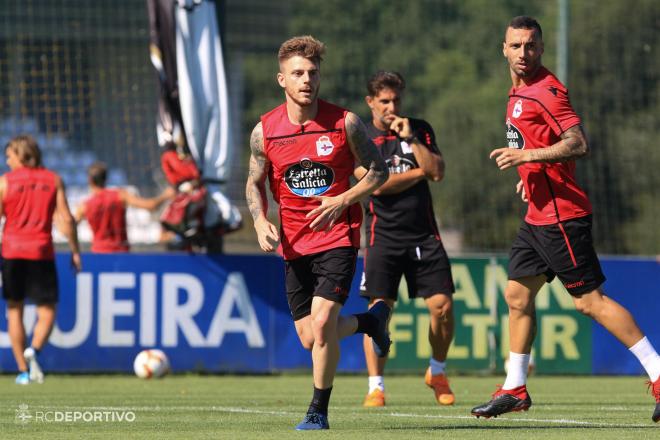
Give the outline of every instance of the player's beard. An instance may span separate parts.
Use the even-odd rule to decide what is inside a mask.
[[[296,104],[301,107],[305,107],[313,105],[316,101],[318,96],[319,91],[319,87],[318,87],[314,89],[313,88],[312,93],[309,97],[309,102],[307,102],[297,98],[294,94],[287,92],[287,96]]]
[[[540,59],[532,63],[528,63],[525,70],[521,69],[515,64],[514,71],[518,77],[525,78],[533,78],[538,71],[541,65]]]
[[[394,121],[395,117],[393,114],[382,114],[379,118],[383,126],[389,128],[391,123]]]

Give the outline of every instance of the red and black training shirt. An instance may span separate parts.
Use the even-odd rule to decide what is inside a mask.
[[[518,88],[512,87],[510,91],[506,115],[506,135],[509,148],[528,149],[546,148],[560,141],[562,133],[581,122],[571,105],[567,89],[548,69],[541,67],[533,81]],[[588,215],[593,211],[585,191],[578,185],[575,176],[575,161],[552,163],[526,163],[518,167],[518,172],[523,182],[529,202],[525,221],[534,225],[547,225]]]
[[[336,196],[350,189],[350,177],[353,173],[355,160],[347,140],[345,129],[345,119],[347,110],[319,99],[317,117],[303,125],[290,123],[285,103],[261,117],[264,143],[264,152],[270,163],[269,177],[271,192],[279,206],[281,237],[279,251],[286,261],[334,248],[348,246],[359,247],[362,213],[358,202],[346,208],[330,230],[313,231],[309,226],[315,218],[306,218],[306,214],[321,204],[311,196]]]
[[[430,236],[440,239],[433,208],[432,199],[428,182],[424,179],[402,192],[369,197],[364,203],[366,217],[365,226],[367,234],[367,246],[381,245],[391,247],[405,247],[421,243]],[[411,146],[391,131],[381,131],[370,122],[367,126],[367,133],[376,145],[387,164],[391,175],[405,172],[419,167]],[[434,152],[439,153],[432,127],[424,120],[409,118],[412,131],[424,146]]]

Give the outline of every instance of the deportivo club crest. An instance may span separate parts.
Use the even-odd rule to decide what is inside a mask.
[[[295,195],[306,197],[322,194],[328,190],[334,181],[334,173],[333,169],[321,163],[314,162],[308,158],[303,158],[300,162],[292,165],[286,170],[284,179],[287,186]]]
[[[333,150],[334,146],[331,141],[329,137],[324,135],[320,137],[316,142],[317,154],[320,156],[326,156],[331,154]]]
[[[514,105],[514,110],[513,108],[512,116],[513,118],[517,118],[521,115],[523,110],[522,105],[522,101],[520,98]]]

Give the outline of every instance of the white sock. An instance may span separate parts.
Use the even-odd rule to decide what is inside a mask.
[[[660,357],[646,336],[644,337],[631,347],[629,349],[638,359],[646,371],[652,382],[655,382],[660,376]]]
[[[372,393],[374,390],[378,389],[384,392],[385,388],[384,383],[384,377],[382,376],[370,376],[368,377],[369,389],[369,393]]]
[[[440,374],[444,374],[445,372],[446,362],[435,360],[435,359],[431,357],[430,360],[429,365],[430,363],[431,374],[434,376]]]
[[[509,390],[519,387],[526,384],[530,354],[522,354],[510,352],[509,355],[509,365],[506,379],[502,389]]]

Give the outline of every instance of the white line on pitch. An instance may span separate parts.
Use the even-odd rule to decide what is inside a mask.
[[[547,419],[525,418],[493,418],[485,423],[494,422],[506,422],[510,421],[517,422],[533,422],[557,424],[568,424],[588,426],[599,427],[611,427],[640,428],[647,427],[650,425],[632,424],[634,425],[626,424],[593,422],[565,419]],[[475,419],[475,416],[454,416],[432,415],[397,413],[389,413],[385,415],[394,417],[413,418],[427,418],[450,419]]]

